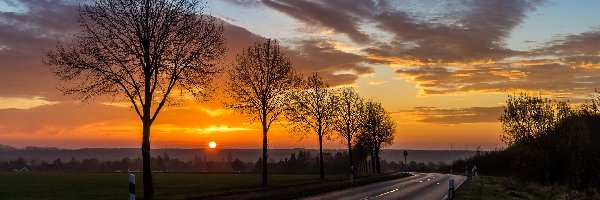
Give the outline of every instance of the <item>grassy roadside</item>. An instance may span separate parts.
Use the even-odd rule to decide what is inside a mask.
[[[508,177],[480,176],[477,181],[473,181],[471,177],[457,190],[457,199],[478,200],[512,199],[532,199],[536,200],[555,199],[559,200],[576,199],[600,199],[600,193],[597,191],[592,191],[582,192],[571,190],[563,186],[543,186],[533,183],[527,183]]]
[[[325,180],[320,180],[317,175],[269,175],[269,187],[260,187],[261,176],[257,174],[213,174],[191,173],[156,173],[154,177],[156,199],[197,199],[229,194],[240,194],[255,193],[264,191],[271,199],[291,198],[300,195],[309,195],[315,192],[319,193],[323,191],[339,189],[350,186],[345,175],[328,175]],[[128,199],[127,173],[28,173],[24,174],[10,173],[0,173],[0,199],[46,199],[50,200],[57,199]],[[357,185],[392,179],[399,176],[366,176],[356,180]],[[143,194],[141,174],[136,174],[136,190],[139,194]],[[307,191],[298,191],[293,188],[309,188],[313,186],[318,186]],[[282,190],[282,188],[291,188],[289,191]]]

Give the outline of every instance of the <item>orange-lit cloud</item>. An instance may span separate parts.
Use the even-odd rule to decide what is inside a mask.
[[[503,108],[499,106],[495,107],[475,107],[451,109],[443,109],[432,107],[415,107],[409,110],[402,110],[395,113],[399,115],[404,119],[409,120],[407,123],[411,124],[412,122],[442,124],[452,124],[475,123],[492,123],[497,122],[502,112]]]
[[[0,110],[3,109],[29,109],[34,108],[40,106],[56,104],[58,102],[49,101],[44,99],[46,98],[43,97],[36,96],[34,97],[25,97],[27,98],[19,97],[0,97]]]

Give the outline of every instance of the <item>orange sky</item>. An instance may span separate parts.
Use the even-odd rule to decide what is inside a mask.
[[[503,146],[499,139],[501,130],[498,118],[507,95],[525,91],[549,97],[579,101],[592,92],[600,80],[600,33],[595,19],[599,17],[593,6],[571,1],[464,1],[452,2],[366,1],[347,3],[296,0],[234,1],[207,1],[205,12],[225,21],[225,35],[229,51],[220,64],[226,66],[238,51],[259,38],[268,37],[278,39],[298,71],[303,73],[322,72],[330,83],[339,87],[354,87],[362,97],[379,101],[390,111],[397,124],[396,140],[389,148],[430,149],[491,149]],[[60,83],[42,64],[42,49],[53,49],[57,40],[62,41],[70,34],[78,32],[73,2],[59,0],[47,2],[16,1],[12,3],[0,2],[0,144],[16,146],[48,146],[66,148],[105,147],[139,147],[141,142],[141,123],[128,104],[102,98],[83,104],[57,91]],[[209,141],[216,141],[220,148],[261,148],[260,126],[222,106],[222,77],[213,84],[218,89],[216,97],[206,102],[189,101],[163,110],[153,126],[151,139],[153,148],[190,148],[205,147]],[[312,135],[302,138],[289,132],[285,127],[275,125],[269,134],[270,148],[317,148],[317,138]],[[340,140],[334,137],[325,143],[325,148],[345,148]],[[560,18],[555,12],[574,13]]]

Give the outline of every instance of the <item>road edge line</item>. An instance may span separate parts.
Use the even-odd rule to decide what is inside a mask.
[[[456,191],[467,179],[467,176],[464,176],[464,178],[455,188]],[[448,200],[449,197],[447,193],[442,199],[443,200]]]

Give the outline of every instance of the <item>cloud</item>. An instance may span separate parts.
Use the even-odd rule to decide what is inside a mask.
[[[57,100],[66,99],[56,90],[57,82],[46,69],[42,66],[41,62],[43,53],[41,49],[48,49],[53,48],[57,40],[63,38],[68,37],[68,34],[78,30],[77,19],[75,11],[77,7],[72,2],[62,1],[43,1],[21,0],[12,2],[13,6],[17,6],[21,9],[8,10],[0,11],[0,61],[0,93],[4,96],[43,96],[51,100]]]
[[[217,125],[213,125],[205,128],[197,128],[192,132],[203,134],[208,134],[218,132],[229,132],[244,131],[255,130],[243,127],[229,127],[225,125],[215,126]]]
[[[448,22],[437,20],[432,22],[419,20],[408,13],[400,11],[393,11],[380,13],[373,16],[378,27],[393,34],[395,38],[390,42],[386,42],[376,47],[367,49],[366,52],[382,57],[396,57],[415,62],[419,65],[446,63],[460,63],[481,62],[497,60],[514,55],[516,52],[504,47],[504,41],[513,29],[523,21],[526,12],[534,9],[539,2],[535,1],[463,1],[465,4],[459,5],[462,9],[448,14],[444,17],[457,19],[456,21]]]
[[[386,81],[372,81],[367,83],[370,85],[378,85],[388,82]]]
[[[293,0],[262,0],[263,4],[274,9],[282,12],[305,23],[310,26],[331,29],[337,33],[341,33],[346,35],[355,42],[363,44],[369,42],[370,39],[368,34],[360,30],[359,26],[363,19],[348,10],[354,11],[361,6],[373,7],[372,3],[368,1],[357,1],[352,3],[337,1],[315,1]]]
[[[546,43],[545,46],[535,49],[523,55],[526,57],[553,57],[560,61],[572,66],[595,68],[600,68],[600,46],[598,45],[600,42],[600,30],[593,30],[591,31],[585,32],[578,34],[563,36]]]
[[[202,108],[199,109],[201,110],[207,114],[211,117],[215,117],[227,115],[231,115],[233,112],[232,110],[224,109],[211,109],[202,107]]]
[[[208,134],[219,133],[234,132],[247,131],[256,130],[251,128],[243,127],[230,127],[227,125],[210,125],[205,127],[191,126],[184,126],[177,124],[158,124],[152,127],[155,134],[162,134],[160,135],[169,134]],[[134,128],[140,128],[135,126],[134,126]]]
[[[47,134],[54,134],[76,129],[78,127],[86,124],[104,122],[108,122],[119,123],[123,121],[128,121],[137,120],[134,114],[126,109],[98,104],[89,104],[85,105],[73,103],[55,103],[51,104],[41,105],[26,109],[0,109],[0,126],[6,127],[2,134],[21,134],[25,135],[36,134],[42,135]]]
[[[324,75],[324,79],[333,85],[340,85],[354,83],[359,75],[372,74],[374,69],[361,64],[367,61],[365,58],[359,55],[342,51],[336,48],[334,43],[332,41],[312,39],[298,41],[298,47],[288,50],[287,54],[291,59],[295,68],[300,72],[307,74],[314,72],[319,72]]]
[[[545,46],[526,52],[522,52],[512,58],[497,62],[467,65],[453,68],[442,65],[398,68],[395,72],[417,84],[422,95],[466,93],[471,92],[483,92],[504,93],[522,91],[534,91],[557,97],[584,98],[600,84],[600,46],[596,45],[600,40],[600,31],[590,31],[579,34],[569,35],[547,42]]]
[[[50,105],[58,103],[58,102],[49,101],[44,98],[44,97],[35,96],[33,97],[0,97],[0,110],[3,109],[29,109],[34,108],[39,106]]]
[[[226,0],[224,1],[235,5],[247,7],[251,6],[251,7],[263,5],[262,4],[260,0]]]
[[[294,67],[298,72],[308,74],[308,73],[317,72],[323,73],[324,79],[333,85],[338,85],[354,83],[360,75],[370,74],[373,73],[373,69],[362,64],[369,61],[361,55],[346,52],[341,50],[342,45],[334,41],[316,38],[309,38],[296,41],[291,41],[292,45],[288,46],[283,46],[284,54],[290,58]],[[264,37],[255,34],[244,28],[224,22],[224,35],[227,41],[228,51],[224,57],[222,64],[226,66],[232,64],[237,54],[247,47],[255,44],[255,42],[265,39]],[[338,73],[342,71],[347,73]]]
[[[503,42],[514,28],[522,22],[527,12],[533,10],[542,1],[528,1],[524,0],[506,1],[462,1],[447,4],[458,4],[459,9],[446,11],[446,7],[442,6],[438,8],[442,13],[439,17],[429,18],[407,10],[400,10],[407,2],[395,2],[379,1],[358,1],[350,3],[346,1],[276,0],[264,0],[264,4],[310,25],[333,30],[337,33],[345,34],[356,43],[363,44],[369,43],[370,47],[364,49],[365,53],[381,63],[394,64],[409,64],[424,65],[432,63],[480,62],[505,58],[515,54],[515,51],[505,48]],[[374,39],[364,32],[361,27],[375,27],[392,36],[392,40]],[[403,62],[390,62],[394,60]]]
[[[599,54],[600,48],[597,44],[600,43],[600,30],[595,30],[578,34],[570,35],[560,38],[558,38],[547,43],[545,47],[535,50],[534,52],[543,54],[558,55],[562,56],[569,55],[586,55],[588,56],[593,55],[597,56]]]
[[[472,107],[466,108],[446,109],[442,109],[434,107],[415,107],[409,110],[404,110],[397,112],[402,115],[406,115],[411,118],[417,122],[425,123],[442,124],[453,124],[476,123],[483,123],[498,122],[499,117],[503,111],[503,107]]]
[[[578,95],[588,94],[595,87],[600,84],[600,69],[573,66],[563,63],[550,62],[544,63],[528,65],[512,63],[481,65],[456,69],[452,69],[444,67],[435,66],[404,68],[396,70],[396,73],[407,78],[411,81],[416,83],[422,95],[469,93],[506,93],[522,91],[536,91],[548,95],[563,96],[568,95],[574,98]]]

